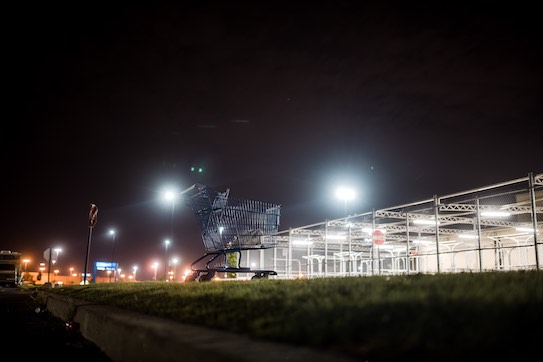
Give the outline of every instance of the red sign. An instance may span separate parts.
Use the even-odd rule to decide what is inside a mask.
[[[372,234],[372,239],[373,243],[377,245],[381,245],[384,243],[385,239],[385,234],[380,230],[375,230]]]

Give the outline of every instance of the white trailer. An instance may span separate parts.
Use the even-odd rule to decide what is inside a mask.
[[[21,284],[23,279],[22,260],[21,253],[17,252],[13,252],[8,250],[0,250],[0,285],[5,286],[15,287]]]

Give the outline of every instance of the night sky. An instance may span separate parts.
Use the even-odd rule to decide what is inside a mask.
[[[62,247],[58,267],[83,270],[88,238],[88,215],[90,202],[99,206],[97,223],[92,232],[90,261],[116,259],[127,272],[137,263],[139,278],[152,278],[151,262],[164,260],[164,240],[170,237],[172,207],[161,200],[161,192],[168,184],[182,190],[198,182],[242,198],[281,203],[281,230],[345,216],[345,204],[333,194],[340,184],[356,188],[358,197],[347,204],[347,214],[361,213],[471,189],[543,172],[541,127],[543,116],[542,25],[535,7],[528,2],[471,4],[424,2],[301,1],[196,1],[192,2],[127,2],[123,4],[81,2],[22,4],[4,8],[3,39],[4,106],[2,140],[2,188],[3,224],[0,230],[0,249],[19,251],[32,260],[27,267],[35,270],[45,248]],[[178,202],[174,208],[173,239],[169,254],[181,257],[183,269],[205,252],[192,211]],[[108,229],[116,229],[115,250]],[[204,168],[201,174],[189,171],[191,166]]]

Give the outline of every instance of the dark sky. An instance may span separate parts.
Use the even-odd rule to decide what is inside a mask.
[[[166,184],[184,189],[197,182],[221,189],[229,188],[233,196],[282,204],[281,230],[344,216],[344,204],[333,195],[340,183],[355,187],[359,196],[348,204],[348,213],[361,213],[506,181],[543,171],[541,129],[543,110],[541,23],[536,10],[529,2],[469,4],[426,2],[298,1],[196,1],[192,2],[128,2],[124,5],[92,2],[45,3],[5,7],[3,24],[4,92],[2,179],[4,223],[0,229],[0,248],[21,251],[36,265],[47,247],[63,247],[58,266],[83,269],[88,237],[87,221],[90,202],[99,206],[98,221],[92,233],[91,261],[110,259],[113,241],[106,231],[116,228],[115,257],[126,271],[137,263],[143,277],[151,277],[151,261],[164,259],[163,241],[170,235],[171,209],[159,197]],[[178,203],[174,216],[174,242],[169,255],[179,255],[185,267],[205,251],[191,210]],[[189,172],[192,165],[205,167],[202,176]]]

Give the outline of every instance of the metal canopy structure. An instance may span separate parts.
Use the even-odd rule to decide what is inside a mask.
[[[290,278],[332,276],[374,275],[457,272],[479,272],[495,270],[511,270],[540,269],[543,261],[543,245],[541,233],[543,226],[543,174],[529,174],[525,177],[493,185],[445,196],[434,196],[429,199],[413,203],[369,212],[295,228],[279,232],[277,246],[272,255],[260,255],[259,263],[271,263],[279,278]],[[380,245],[374,243],[372,237],[374,230],[385,232],[385,242]]]

